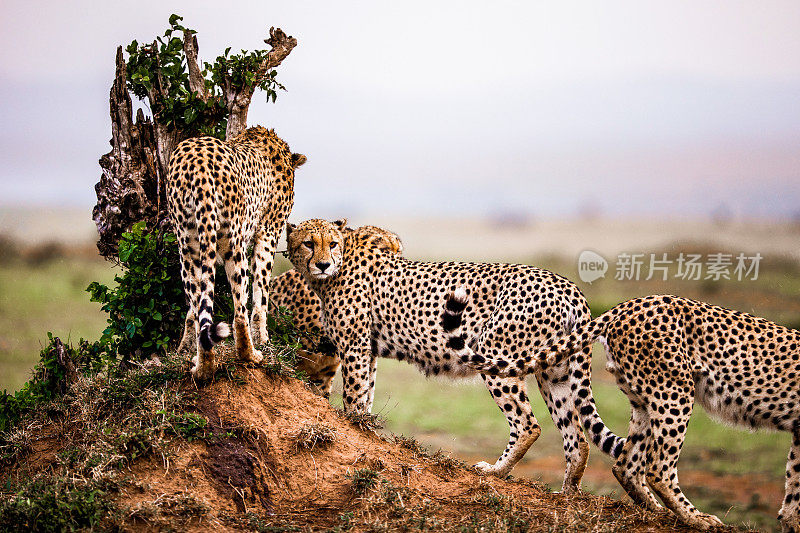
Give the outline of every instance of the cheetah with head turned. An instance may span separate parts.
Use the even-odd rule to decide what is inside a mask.
[[[320,300],[305,280],[302,274],[294,268],[274,278],[270,285],[270,313],[274,314],[280,308],[284,308],[292,314],[294,326],[306,332],[321,332],[323,328],[322,305]],[[341,365],[341,360],[336,352],[335,347],[327,338],[318,339],[304,336],[300,340],[301,347],[298,351],[297,369],[305,373],[313,387],[323,396],[328,397],[333,386],[333,378]],[[397,235],[387,230],[373,226],[363,226],[356,229],[345,228],[345,232],[352,232],[359,236],[367,235],[369,245],[388,253],[401,254],[403,250],[402,242]]]
[[[633,500],[652,509],[661,507],[650,489],[685,523],[703,529],[723,525],[717,517],[698,511],[679,488],[677,464],[695,399],[713,416],[725,422],[754,429],[762,428],[791,432],[793,437],[786,470],[786,493],[779,516],[784,531],[800,532],[800,342],[800,332],[748,314],[676,296],[661,295],[634,299],[620,304],[556,342],[548,351],[526,360],[516,375],[537,371],[538,366],[556,364],[563,359],[572,358],[572,381],[576,391],[576,407],[582,409],[590,390],[591,345],[599,338],[606,346],[608,369],[630,401],[632,410],[627,441],[620,447],[605,449],[616,461],[612,472]],[[496,358],[478,358],[476,368],[493,375],[508,375],[514,361]],[[463,351],[459,356],[471,361],[473,355]],[[599,426],[603,423],[597,419],[587,422]]]
[[[172,153],[166,182],[168,203],[181,254],[181,274],[189,305],[180,351],[190,350],[197,340],[197,354],[193,360],[192,375],[199,380],[210,379],[215,371],[213,345],[230,333],[226,323],[212,324],[215,266],[218,254],[223,260],[232,291],[234,307],[234,331],[237,355],[242,360],[258,362],[263,356],[253,345],[267,342],[266,322],[267,292],[276,244],[293,205],[295,169],[305,162],[305,155],[291,153],[288,145],[271,130],[253,126],[231,140],[224,141],[211,137],[192,138],[181,142]],[[247,246],[253,243],[253,339],[246,312],[247,295]]]
[[[467,343],[477,350],[499,355],[535,353],[557,336],[590,319],[589,308],[583,295],[573,283],[549,271],[522,265],[412,261],[370,246],[361,235],[343,233],[344,222],[310,220],[296,226],[287,225],[288,257],[322,301],[325,334],[331,339],[342,359],[343,401],[346,410],[367,412],[372,408],[376,371],[376,356],[407,360],[426,374],[459,377],[475,375],[475,371],[450,355],[451,347],[445,346],[448,336],[441,330],[439,310],[448,293],[458,287],[466,287],[473,298],[462,310],[465,336],[450,344]],[[537,371],[536,378],[555,424],[562,435],[567,466],[563,486],[567,493],[578,490],[588,455],[588,447],[571,400],[566,363]],[[538,437],[541,431],[528,399],[525,380],[516,378],[497,378],[480,375],[510,425],[509,443],[501,456],[493,465],[483,462],[476,465],[482,471],[503,476],[511,470]]]

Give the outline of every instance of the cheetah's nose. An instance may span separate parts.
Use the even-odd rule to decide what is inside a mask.
[[[324,273],[326,269],[330,266],[330,263],[328,262],[318,262],[317,261],[316,266],[320,271]]]

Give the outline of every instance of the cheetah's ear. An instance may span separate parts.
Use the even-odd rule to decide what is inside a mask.
[[[340,219],[333,222],[333,223],[337,228],[340,231],[346,231],[347,219]]]
[[[398,254],[402,254],[404,250],[404,246],[399,236],[391,232],[388,232],[387,238],[390,244],[390,251]]]
[[[287,222],[286,227],[286,232],[287,246],[288,244],[289,238],[292,232],[296,229],[296,225],[291,223]]]
[[[307,157],[305,155],[298,153],[291,153],[291,164],[293,169],[296,169],[301,166],[307,161]]]

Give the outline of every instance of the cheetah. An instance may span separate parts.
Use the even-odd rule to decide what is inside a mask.
[[[270,313],[274,314],[280,308],[284,308],[292,314],[295,326],[306,332],[321,332],[323,328],[321,302],[300,273],[294,268],[272,279],[270,286]],[[297,368],[305,373],[314,390],[325,397],[329,396],[333,383],[333,378],[341,365],[341,360],[336,353],[334,345],[326,338],[318,339],[304,336],[300,341],[301,347],[298,351],[298,361]],[[401,254],[403,250],[402,242],[397,235],[387,230],[373,226],[363,226],[356,229],[346,228],[345,232],[354,232],[360,235],[370,235],[370,245],[377,247],[387,253]]]
[[[209,136],[189,139],[180,143],[172,153],[166,182],[169,211],[179,244],[183,285],[189,305],[179,351],[189,351],[196,342],[197,350],[191,373],[198,380],[210,379],[215,371],[213,345],[230,334],[226,323],[212,324],[215,265],[218,253],[224,261],[226,273],[232,288],[234,311],[233,329],[238,358],[258,363],[264,356],[253,346],[267,342],[266,322],[267,290],[277,241],[293,205],[295,170],[306,161],[305,155],[292,153],[288,145],[271,130],[253,126],[227,142]],[[254,280],[253,288],[252,339],[247,316],[247,274],[246,251],[250,243],[254,245],[252,267]]]
[[[616,459],[612,472],[634,501],[651,509],[661,507],[648,487],[660,497],[665,506],[687,524],[702,529],[723,525],[717,517],[700,512],[690,503],[679,487],[677,464],[695,399],[714,417],[724,422],[749,428],[787,431],[793,434],[787,463],[785,497],[778,516],[784,531],[800,531],[798,511],[800,504],[800,332],[748,314],[676,296],[658,295],[623,302],[589,323],[578,326],[571,334],[560,339],[547,351],[524,362],[521,373],[535,372],[539,365],[551,365],[568,356],[573,356],[572,381],[576,391],[576,408],[583,409],[590,390],[591,345],[598,338],[606,345],[608,369],[630,401],[632,410],[627,441],[619,448],[603,449]],[[477,368],[492,375],[506,375],[513,362],[502,358],[478,359]],[[586,422],[600,426],[603,422],[598,419]],[[472,358],[465,352],[458,357]]]
[[[315,219],[287,227],[288,257],[322,301],[325,334],[331,339],[342,359],[343,403],[347,411],[369,412],[373,403],[377,357],[393,358],[415,364],[424,374],[457,377],[475,376],[476,371],[450,356],[438,311],[448,292],[464,285],[473,297],[463,310],[466,337],[460,341],[475,346],[476,350],[501,355],[534,353],[557,336],[590,319],[590,312],[584,296],[572,282],[549,271],[523,265],[412,261],[369,246],[361,236],[343,233],[344,221],[331,222]],[[528,399],[526,381],[518,378],[498,378],[480,374],[492,397],[507,419],[510,429],[508,446],[494,464],[480,462],[475,467],[485,474],[507,475],[539,436],[541,430]],[[578,491],[588,455],[589,448],[578,421],[570,395],[567,364],[537,371],[536,378],[556,426],[562,434],[566,465],[563,490],[568,493]]]

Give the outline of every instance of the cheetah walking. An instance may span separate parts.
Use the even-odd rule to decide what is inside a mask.
[[[474,297],[462,310],[466,335],[463,341],[481,351],[497,355],[522,357],[546,346],[557,336],[590,319],[589,307],[579,289],[568,280],[545,270],[523,265],[418,262],[376,249],[358,235],[342,233],[345,223],[311,219],[297,226],[286,226],[289,257],[298,272],[302,273],[322,303],[325,333],[331,339],[342,359],[344,409],[351,411],[369,411],[372,407],[376,372],[376,356],[407,360],[428,375],[459,377],[475,375],[475,371],[451,356],[445,345],[447,338],[441,327],[440,309],[448,292],[465,285]],[[569,387],[567,363],[537,371],[536,378],[556,426],[562,434],[566,465],[563,490],[571,492],[578,490],[588,455],[588,445],[578,422]],[[519,378],[500,378],[480,375],[510,425],[509,443],[500,458],[493,464],[482,462],[475,466],[484,472],[503,476],[512,469],[539,436],[541,430],[528,400],[526,382]]]
[[[270,313],[274,313],[281,307],[292,313],[293,323],[298,329],[308,332],[323,330],[322,302],[305,280],[302,274],[294,268],[272,279],[270,286]],[[313,388],[323,396],[328,397],[333,386],[333,378],[341,365],[341,359],[330,341],[324,338],[317,342],[309,337],[302,337],[300,341],[301,347],[298,351],[297,360],[297,369],[304,372]],[[356,229],[345,228],[345,231],[367,236],[369,245],[380,249],[386,253],[402,254],[403,244],[395,233],[373,226],[363,226]]]
[[[597,339],[606,341],[607,367],[631,403],[632,411],[627,442],[620,448],[604,449],[617,459],[612,472],[634,501],[650,508],[660,507],[650,487],[668,508],[687,524],[704,529],[723,524],[717,517],[700,512],[690,503],[679,487],[677,464],[695,398],[713,416],[725,422],[755,429],[761,428],[791,432],[793,437],[787,464],[785,498],[779,515],[784,531],[800,531],[799,513],[800,501],[800,332],[751,315],[676,296],[650,296],[624,302],[559,340],[545,355],[527,358],[518,370],[522,373],[535,372],[539,365],[555,364],[572,356],[572,381],[577,391],[575,401],[579,411],[584,408],[590,385],[588,373],[591,365],[589,346]],[[484,372],[494,375],[506,375],[514,362],[505,357],[477,358],[465,351],[457,354]],[[599,425],[603,422],[589,417],[584,423]]]
[[[209,137],[189,139],[179,144],[171,156],[166,184],[169,209],[180,248],[182,279],[189,306],[179,351],[191,350],[197,340],[197,353],[193,360],[192,375],[199,380],[211,379],[216,368],[212,346],[230,333],[226,323],[212,324],[215,268],[218,253],[223,260],[232,291],[234,307],[234,333],[238,357],[243,360],[258,362],[263,356],[253,345],[267,342],[266,321],[267,291],[277,240],[294,203],[294,170],[305,162],[305,155],[291,153],[287,144],[272,131],[261,127],[252,127],[228,142]],[[250,333],[246,307],[248,297],[246,249],[253,242],[253,339]]]

